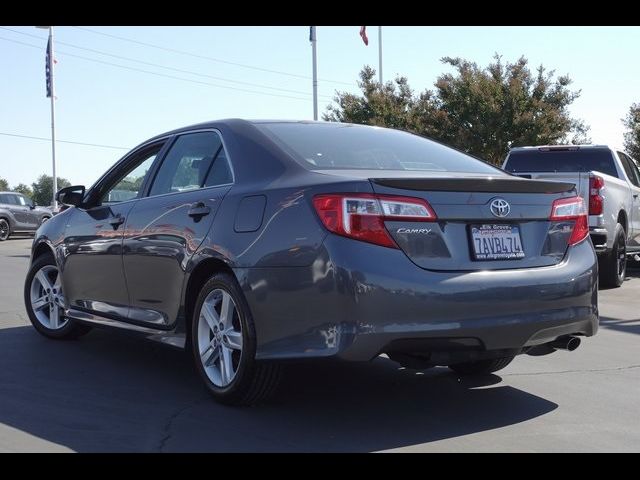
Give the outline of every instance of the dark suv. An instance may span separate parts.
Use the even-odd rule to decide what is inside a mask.
[[[27,232],[31,233],[36,231],[41,224],[52,217],[52,212],[46,208],[36,206],[31,199],[19,193],[11,192],[0,192],[0,241],[7,240],[12,233]]]

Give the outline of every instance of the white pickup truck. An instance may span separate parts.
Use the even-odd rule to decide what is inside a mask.
[[[627,261],[627,256],[640,254],[640,170],[634,160],[626,154],[603,145],[559,146],[520,147],[511,149],[503,165],[505,171],[518,176],[534,179],[554,180],[574,183],[579,195],[584,198],[589,210],[589,225],[591,239],[599,258],[600,283],[605,286],[616,287],[621,285],[625,277]]]

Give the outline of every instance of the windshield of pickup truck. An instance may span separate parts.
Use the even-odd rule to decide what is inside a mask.
[[[611,151],[605,148],[591,148],[587,149],[547,150],[532,149],[511,151],[503,169],[511,173],[528,172],[581,172],[598,171],[617,178],[618,176]]]

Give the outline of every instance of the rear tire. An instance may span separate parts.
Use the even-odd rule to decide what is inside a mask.
[[[60,282],[58,267],[52,255],[48,254],[37,258],[30,267],[25,281],[24,292],[25,307],[32,325],[39,333],[48,338],[60,340],[68,340],[75,339],[89,332],[92,327],[77,322],[63,315],[65,302]]]
[[[511,363],[515,357],[513,356],[491,359],[490,359],[461,363],[449,366],[450,369],[459,374],[464,375],[476,375],[489,374],[501,370]]]
[[[252,405],[268,399],[274,392],[281,379],[282,367],[279,363],[256,361],[256,337],[253,319],[248,305],[240,287],[234,277],[227,273],[216,273],[206,282],[199,293],[194,310],[191,327],[191,347],[197,370],[211,395],[220,403],[231,405]]]
[[[621,286],[625,279],[627,263],[626,250],[626,234],[622,225],[617,224],[615,230],[612,250],[606,255],[599,258],[599,279],[602,286],[615,288]]]
[[[8,239],[11,234],[11,229],[9,224],[7,220],[3,218],[1,219],[0,220],[0,241],[4,241]]]

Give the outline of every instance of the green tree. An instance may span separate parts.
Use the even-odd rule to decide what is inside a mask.
[[[627,130],[624,134],[624,148],[632,157],[639,161],[640,161],[640,104],[634,103],[630,108],[626,117],[622,120],[624,125]]]
[[[498,54],[487,68],[480,68],[477,64],[458,58],[445,57],[440,61],[454,68],[455,73],[441,74],[435,84],[435,91],[427,90],[417,95],[412,92],[405,77],[400,77],[381,86],[375,79],[375,70],[367,66],[360,73],[361,96],[339,91],[335,98],[335,105],[331,105],[323,116],[324,120],[369,124],[403,129],[438,140],[496,164],[500,164],[512,146],[566,143],[586,143],[590,140],[586,136],[588,129],[583,122],[569,116],[568,107],[579,95],[581,91],[571,91],[568,87],[572,80],[567,76],[554,77],[554,71],[547,72],[542,65],[533,74],[523,56],[515,63],[504,63]]]
[[[42,173],[38,178],[36,182],[32,183],[32,188],[33,192],[32,199],[36,205],[51,205],[53,193],[53,177]],[[61,177],[57,177],[57,187],[60,189],[72,185],[69,181]]]
[[[0,191],[8,191],[9,189],[9,185],[6,179],[0,177]]]
[[[16,192],[21,193],[26,196],[30,198],[34,197],[33,196],[33,192],[31,188],[27,185],[21,183],[12,189],[12,190]]]

